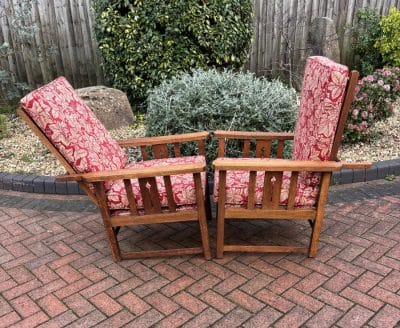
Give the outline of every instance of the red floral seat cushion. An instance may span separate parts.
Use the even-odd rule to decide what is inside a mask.
[[[327,58],[319,56],[308,57],[305,70],[300,103],[300,109],[295,130],[293,153],[293,160],[319,160],[324,161],[329,160],[339,118],[349,73],[347,67],[336,63]],[[232,171],[227,173],[227,195],[226,204],[234,206],[242,206],[247,205],[249,172]],[[295,206],[314,206],[319,190],[320,174],[314,173],[300,173],[298,180],[295,201]],[[264,174],[259,171],[257,177],[255,200],[256,204],[261,204]],[[285,172],[282,185],[281,204],[287,202],[290,179],[290,172]],[[214,200],[218,194],[218,175],[216,171],[214,191]]]
[[[72,87],[64,77],[60,77],[46,85],[30,93],[21,100],[20,105],[39,127],[42,131],[76,171],[82,173],[87,172],[120,169],[124,167],[126,163],[126,156],[124,151],[112,137],[90,109],[77,95]]]
[[[196,198],[193,174],[183,174],[181,175],[171,176],[171,183],[175,202],[178,207],[196,205]],[[162,159],[157,159],[132,163],[127,164],[125,168],[141,168],[150,167],[173,166],[179,164],[201,163],[204,164],[206,163],[204,156],[185,156],[187,157],[182,157]],[[128,209],[129,205],[123,181],[121,180],[117,180],[106,186],[108,203],[110,208],[115,210],[120,209]],[[164,179],[161,177],[157,177],[156,179],[159,196],[162,207],[167,207],[168,205],[167,196],[164,183]],[[132,179],[131,182],[136,202],[138,208],[143,208],[143,201],[138,181],[137,179]],[[205,173],[201,173],[201,177],[203,192],[205,189]]]

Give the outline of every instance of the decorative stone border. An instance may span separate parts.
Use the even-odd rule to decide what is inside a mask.
[[[6,173],[0,173],[0,189],[35,193],[71,195],[87,194],[82,190],[81,190],[76,182],[56,182],[54,177],[50,176],[45,176],[25,175]],[[362,182],[380,179],[383,179],[391,175],[397,176],[400,175],[400,158],[397,159],[375,162],[370,169],[348,170],[344,170],[340,172],[334,172],[332,182],[332,184],[346,184],[358,182]]]

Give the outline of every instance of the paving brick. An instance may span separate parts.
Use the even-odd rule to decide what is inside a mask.
[[[216,285],[222,280],[212,275],[208,275],[196,282],[191,285],[187,289],[188,292],[195,296],[197,296],[201,294],[210,289],[213,289],[215,285]]]
[[[317,312],[323,307],[323,303],[306,294],[303,293],[294,288],[289,288],[282,296],[296,304],[301,306],[306,309],[313,312]]]
[[[301,280],[300,279],[300,278],[290,273],[286,273],[280,277],[270,284],[268,285],[268,289],[269,289],[275,293],[280,294],[294,285]]]
[[[239,287],[246,282],[246,279],[244,278],[240,275],[234,274],[220,283],[214,287],[214,290],[222,295],[224,295],[235,289]]]
[[[14,311],[13,311],[1,317],[0,324],[0,328],[7,328],[11,326],[15,323],[21,320],[20,316]]]
[[[63,300],[66,306],[73,311],[80,317],[82,317],[95,310],[95,307],[86,299],[79,294],[77,293],[68,297]]]
[[[182,276],[184,277],[179,278],[171,283],[170,283],[161,289],[162,292],[165,296],[170,297],[176,294],[185,289],[189,286],[191,285],[196,281],[192,278],[187,276]]]
[[[125,326],[128,328],[147,327],[151,327],[153,326],[162,319],[163,319],[163,315],[154,309],[148,311],[142,315],[138,317]]]
[[[133,313],[137,316],[140,316],[151,308],[149,304],[145,302],[139,297],[135,295],[131,292],[128,292],[128,293],[118,298],[118,302],[125,307],[132,313]],[[158,310],[157,313],[159,313]]]
[[[400,296],[384,289],[379,287],[375,287],[367,293],[369,295],[384,302],[400,308]]]
[[[256,313],[260,311],[264,306],[264,304],[253,297],[239,290],[234,290],[228,295],[227,296],[231,301],[237,304],[247,310],[253,313]]]
[[[353,305],[354,304],[350,301],[340,296],[325,289],[321,287],[312,293],[312,296],[316,297],[319,300],[340,310],[345,311],[349,310]]]
[[[193,296],[183,291],[173,297],[173,301],[185,308],[189,311],[194,314],[198,314],[204,310],[207,306],[205,303]]]
[[[346,328],[350,327],[354,328],[359,327],[363,327],[368,320],[372,317],[374,313],[373,312],[358,305],[356,305],[339,320],[337,324],[340,327]]]
[[[295,327],[301,327],[305,321],[306,322],[311,316],[312,318],[312,313],[300,307],[295,307],[286,314],[274,324],[274,327],[278,328]]]
[[[278,295],[266,289],[260,291],[255,295],[258,299],[274,308],[275,308],[281,312],[287,313],[285,312],[287,312],[295,306],[293,303]]]
[[[369,325],[372,327],[380,328],[389,327],[396,327],[399,325],[400,321],[400,309],[394,307],[390,305],[385,305],[382,309],[377,312],[375,316],[369,321]]]
[[[348,287],[341,292],[340,295],[346,298],[355,303],[365,307],[373,311],[376,311],[383,306],[383,302],[380,301],[376,299],[358,291],[350,287]]]
[[[40,309],[35,302],[26,295],[24,294],[10,301],[11,306],[16,310],[21,317],[25,318],[30,316],[40,311]],[[6,302],[5,305],[7,305]]]
[[[42,323],[48,320],[48,318],[44,312],[40,311],[24,319],[13,325],[9,326],[10,328],[23,327],[36,327],[40,325]]]
[[[361,292],[367,292],[383,279],[383,277],[372,272],[368,271],[367,271],[354,281],[350,284],[351,287],[356,289]]]
[[[185,328],[190,328],[188,327],[197,328],[204,328],[212,326],[213,324],[214,323],[222,317],[222,314],[217,311],[216,310],[211,308],[207,308],[207,309],[185,324],[182,326]]]
[[[236,308],[230,312],[214,324],[214,327],[220,328],[229,327],[240,327],[245,321],[251,317],[251,313],[243,309],[239,308]]]
[[[83,317],[73,322],[70,325],[66,326],[70,328],[77,327],[93,327],[97,326],[97,324],[107,318],[101,312],[97,310],[91,312]]]
[[[54,295],[50,294],[39,300],[38,303],[41,307],[50,317],[54,317],[66,311],[67,311],[67,307],[54,296]]]
[[[118,312],[122,309],[121,305],[112,299],[111,297],[104,293],[100,293],[90,298],[91,303],[94,305],[102,312],[108,317],[113,315]]]
[[[333,292],[339,292],[348,286],[355,278],[355,277],[345,272],[341,271],[340,271],[323,285],[323,287]]]
[[[306,327],[313,328],[326,328],[334,326],[334,325],[343,314],[343,312],[336,309],[328,305],[326,305],[317,313],[311,319],[306,322],[304,326]]]
[[[180,327],[194,316],[188,311],[184,309],[179,309],[179,310],[168,316],[156,324],[155,327],[160,328]]]
[[[248,321],[246,321],[243,325],[244,328],[254,328],[261,327],[259,328],[266,327],[272,327],[274,322],[278,320],[282,315],[282,313],[268,306],[255,315],[251,317]]]

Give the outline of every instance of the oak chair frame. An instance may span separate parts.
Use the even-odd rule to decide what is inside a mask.
[[[17,112],[20,116],[56,158],[61,162],[68,174],[56,177],[57,181],[76,181],[94,203],[99,207],[101,214],[113,260],[117,262],[121,260],[151,257],[158,257],[195,254],[203,253],[206,259],[210,259],[211,255],[207,223],[207,218],[211,218],[211,211],[208,194],[208,187],[206,169],[206,165],[201,163],[183,164],[165,167],[132,168],[126,169],[85,173],[78,173],[74,169],[31,118],[23,109],[19,108]],[[184,221],[198,221],[202,243],[201,247],[167,249],[159,250],[147,250],[122,253],[117,236],[121,227],[128,226],[179,222]],[[181,143],[196,141],[199,155],[205,156],[205,143],[209,135],[208,131],[184,134],[155,137],[136,138],[118,141],[120,147],[140,147],[143,160],[149,160],[152,153],[155,159],[168,158],[171,151],[176,158],[182,156],[180,149]],[[193,174],[196,198],[195,206],[189,209],[177,210],[177,205],[174,200],[170,176],[182,174]],[[129,203],[129,215],[114,215],[108,206],[104,182],[112,180],[123,180]],[[168,208],[161,207],[155,177],[163,177],[168,203]],[[143,202],[143,208],[138,208],[135,199],[130,179],[138,179]],[[206,186],[204,191],[201,181],[201,173],[206,175]]]
[[[309,161],[287,160],[283,159],[285,142],[294,139],[294,133],[256,132],[228,131],[215,131],[214,135],[218,140],[218,157],[213,163],[214,170],[219,170],[219,176],[217,214],[217,258],[222,258],[225,251],[254,252],[285,252],[308,253],[309,257],[316,257],[319,237],[324,216],[327,198],[332,172],[347,168],[368,168],[371,163],[339,163],[337,156],[350,106],[354,96],[355,88],[359,75],[357,71],[352,71],[348,80],[330,157],[330,161]],[[309,247],[292,246],[228,245],[224,243],[225,219],[281,219],[308,220],[312,229]],[[249,171],[248,200],[246,208],[226,207],[226,178],[228,170]],[[299,172],[321,172],[321,181],[315,207],[309,208],[295,208],[295,197]],[[239,161],[219,158],[225,157],[226,141],[231,139],[242,140],[243,144],[242,158],[249,158],[251,146],[255,144],[255,157],[261,159],[248,161],[244,160]],[[255,206],[255,191],[257,171],[264,171],[265,173],[261,206]],[[280,198],[283,175],[285,171],[291,173],[287,206],[280,205]],[[277,159],[265,160],[265,158],[270,158],[273,143],[275,143],[277,151]],[[271,178],[275,178],[275,183],[271,182]]]

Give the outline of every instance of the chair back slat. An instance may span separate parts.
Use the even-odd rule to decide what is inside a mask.
[[[147,147],[146,146],[142,146],[140,147],[141,151],[142,159],[145,160],[149,160],[149,155],[147,149]]]
[[[289,210],[293,210],[294,209],[296,193],[298,178],[298,176],[299,172],[295,171],[294,170],[291,174],[289,190],[288,195],[288,204],[287,206]]]
[[[256,157],[259,158],[268,158],[270,157],[271,149],[271,140],[256,140]]]
[[[139,183],[140,191],[142,198],[145,214],[152,214],[156,213],[155,209],[153,207],[151,199],[150,190],[149,190],[151,186],[148,180],[150,180],[147,178],[140,178],[138,179]]]
[[[173,194],[172,185],[170,176],[165,176],[163,177],[167,198],[168,204],[168,208],[170,212],[176,212],[176,205]]]
[[[180,157],[181,155],[180,147],[180,143],[176,142],[178,143],[174,143],[174,153],[175,157]]]
[[[284,140],[278,140],[277,149],[277,158],[283,158],[284,154],[284,150],[285,142]]]
[[[154,158],[158,159],[167,158],[169,157],[169,152],[168,145],[162,144],[164,145],[154,145],[152,146],[152,150]]]
[[[248,190],[248,201],[247,208],[250,209],[254,209],[255,205],[255,195],[256,183],[257,171],[250,171],[249,181]]]
[[[282,186],[282,182],[283,172],[274,172],[273,176],[275,179],[273,186],[272,201],[272,208],[274,209],[278,209],[280,204],[280,198]]]
[[[243,151],[242,156],[243,158],[247,158],[250,157],[250,141],[249,139],[245,139],[243,142]]]
[[[127,196],[129,204],[130,211],[133,216],[137,216],[138,214],[136,202],[135,197],[130,179],[125,179],[123,180]]]
[[[223,138],[218,138],[218,155],[216,156],[220,157],[224,157],[225,155],[225,139]]]
[[[262,203],[262,209],[266,209],[271,208],[272,200],[272,193],[273,187],[272,183],[273,173],[271,172],[265,172],[263,188]]]
[[[203,140],[199,140],[198,143],[199,154],[203,156],[206,156],[205,143],[205,141]]]

